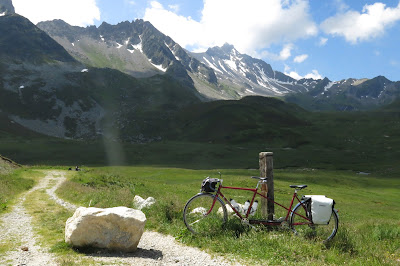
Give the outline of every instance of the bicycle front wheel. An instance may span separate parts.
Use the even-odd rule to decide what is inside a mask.
[[[187,228],[194,234],[207,235],[215,234],[222,229],[228,218],[226,208],[222,200],[214,195],[212,194],[205,193],[196,195],[189,200],[186,204],[184,208],[183,215],[184,222]]]
[[[314,224],[310,221],[304,218],[305,217],[309,219],[311,217],[309,209],[306,205],[308,203],[301,204],[299,203],[293,210],[290,220],[290,226],[295,234],[303,237],[317,240],[321,241],[326,242],[332,239],[336,235],[338,228],[338,217],[337,212],[333,209],[329,222],[325,225],[318,225]]]

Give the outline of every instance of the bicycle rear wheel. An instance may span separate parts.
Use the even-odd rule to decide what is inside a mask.
[[[312,223],[312,222],[305,219],[303,217],[309,218],[311,217],[309,209],[306,205],[310,203],[305,203],[301,204],[299,203],[293,210],[290,220],[290,226],[295,234],[303,237],[322,241],[326,242],[332,239],[336,235],[338,228],[338,217],[337,212],[333,209],[330,219],[328,224],[324,225],[317,225]]]
[[[192,233],[196,234],[205,235],[209,235],[214,234],[221,230],[223,226],[226,222],[228,218],[226,208],[224,204],[220,198],[215,199],[215,195],[206,193],[196,195],[189,200],[186,204],[184,208],[183,215],[184,222],[186,226]]]

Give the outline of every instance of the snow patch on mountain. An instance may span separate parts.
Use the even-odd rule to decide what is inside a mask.
[[[329,90],[332,86],[336,84],[336,82],[329,82],[324,88],[324,90],[325,92]]]
[[[208,66],[217,71],[221,73],[223,73],[220,69],[210,62],[207,58],[203,57],[204,61],[208,64]]]
[[[149,61],[152,65],[158,69],[163,72],[166,72],[167,70],[167,68],[165,68],[161,65],[163,64],[157,65],[152,63],[150,58]]]
[[[139,35],[140,41],[138,44],[134,45],[133,44],[131,45],[134,49],[139,50],[142,54],[143,52],[143,48],[141,35],[140,37]]]
[[[226,65],[234,71],[237,71],[237,67],[235,62],[231,60],[223,60]]]

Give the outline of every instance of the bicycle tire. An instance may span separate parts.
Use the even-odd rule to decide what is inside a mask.
[[[183,215],[184,222],[189,231],[190,231],[194,234],[203,235],[207,235],[214,234],[220,232],[227,221],[228,217],[226,208],[223,202],[220,198],[217,198],[213,207],[209,213],[209,211],[214,201],[215,195],[207,193],[201,193],[203,194],[198,194],[189,199],[184,208]]]
[[[303,237],[312,239],[319,240],[326,242],[330,241],[336,234],[338,229],[338,220],[339,220],[337,212],[334,208],[333,210],[330,219],[327,225],[305,224],[300,224],[296,225],[296,223],[304,223],[308,221],[297,214],[299,214],[303,216],[309,218],[311,215],[308,207],[306,206],[311,203],[307,202],[303,202],[303,204],[297,204],[293,209],[290,219],[290,227],[295,234]]]

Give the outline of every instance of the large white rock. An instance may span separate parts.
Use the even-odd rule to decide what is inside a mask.
[[[77,247],[83,247],[88,246],[128,252],[135,251],[143,233],[146,220],[145,214],[141,211],[125,207],[118,207],[102,209],[90,207],[89,208],[81,207],[75,210],[74,215],[67,220],[65,230],[65,242]]]

